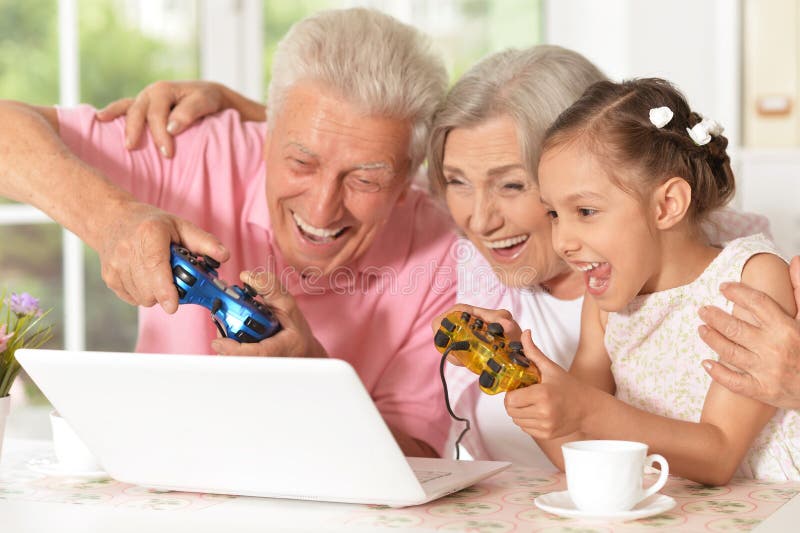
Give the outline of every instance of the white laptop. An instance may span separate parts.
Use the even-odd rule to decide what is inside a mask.
[[[121,481],[158,489],[399,506],[422,504],[471,485],[506,468],[510,463],[404,457],[353,368],[343,360],[145,354],[19,349],[16,358],[63,417],[68,421],[111,477]]]

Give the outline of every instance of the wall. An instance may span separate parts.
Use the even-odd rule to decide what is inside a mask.
[[[725,128],[732,146],[740,146],[741,57],[740,46],[741,5],[739,0],[677,0],[663,1],[621,0],[548,0],[545,5],[545,41],[579,51],[593,61],[613,79],[648,76],[664,77],[677,84],[687,96],[693,109],[717,119]]]

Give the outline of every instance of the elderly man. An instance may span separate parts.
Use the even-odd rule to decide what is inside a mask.
[[[140,305],[139,351],[284,356],[333,356],[353,364],[406,455],[432,456],[442,449],[449,425],[436,378],[438,360],[431,348],[429,322],[455,302],[455,266],[449,250],[455,238],[448,219],[426,196],[410,187],[410,179],[423,160],[431,114],[446,90],[446,73],[439,58],[430,53],[427,40],[416,30],[374,10],[354,9],[319,13],[294,25],[279,46],[274,59],[266,132],[255,123],[242,123],[232,110],[208,119],[180,136],[174,159],[164,160],[150,137],[138,151],[124,150],[125,121],[99,123],[92,108],[62,109],[35,108],[10,102],[0,103],[0,185],[6,196],[39,207],[99,252],[105,281],[123,300]],[[169,264],[170,241],[223,262],[219,270],[221,279],[250,282],[275,310],[284,330],[258,344],[240,344],[230,339],[218,339],[207,309],[178,305]]]

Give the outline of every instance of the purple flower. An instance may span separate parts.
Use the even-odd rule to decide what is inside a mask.
[[[15,335],[13,331],[6,335],[6,325],[2,324],[0,327],[0,352],[3,352],[7,347],[8,340]]]
[[[39,299],[34,297],[27,293],[23,293],[19,294],[15,293],[11,293],[10,297],[7,297],[6,302],[12,312],[19,316],[26,315],[40,315],[41,311],[39,307]]]

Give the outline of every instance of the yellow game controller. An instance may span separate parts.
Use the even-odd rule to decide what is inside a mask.
[[[446,315],[435,335],[434,342],[438,351],[442,353],[449,349],[465,367],[479,376],[478,382],[482,391],[491,395],[535,384],[542,380],[538,367],[523,355],[521,342],[507,342],[502,326],[498,323],[485,324],[483,320],[464,312],[455,311]]]

